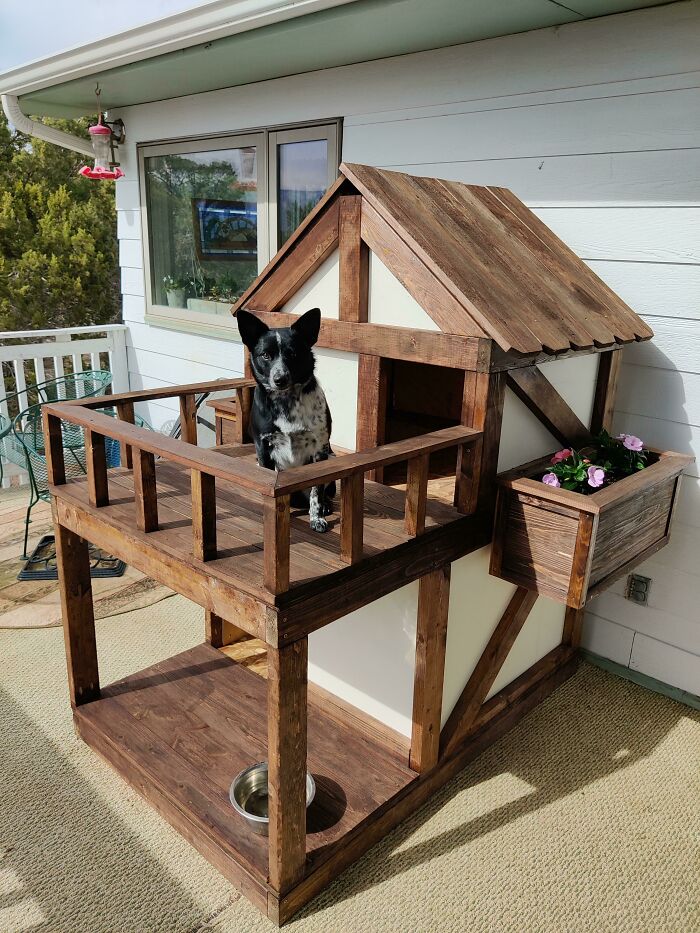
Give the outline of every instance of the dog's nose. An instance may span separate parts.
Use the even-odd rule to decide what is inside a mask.
[[[285,374],[281,373],[276,373],[273,378],[274,385],[278,388],[286,388],[289,384],[289,376]]]

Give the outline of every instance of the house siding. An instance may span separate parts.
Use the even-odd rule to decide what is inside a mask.
[[[244,355],[238,343],[153,328],[146,324],[135,142],[343,116],[343,159],[472,183],[496,184],[511,188],[654,328],[654,342],[625,348],[614,426],[640,435],[650,444],[698,454],[700,422],[700,221],[697,180],[700,176],[700,74],[697,55],[700,8],[696,3],[677,4],[565,26],[236,88],[123,110],[130,141],[124,149],[125,178],[117,187],[124,321],[130,325],[128,353],[132,389],[241,373]],[[647,609],[625,600],[622,580],[593,603],[585,621],[584,643],[590,650],[691,692],[700,693],[700,476],[697,462],[686,471],[672,543],[638,569],[653,579]],[[176,415],[166,402],[145,412],[157,425]]]

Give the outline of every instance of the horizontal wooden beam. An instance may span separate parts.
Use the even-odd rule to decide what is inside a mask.
[[[198,448],[154,431],[138,427],[103,414],[64,402],[44,406],[46,417],[53,416],[139,449],[153,453],[165,459],[234,483],[267,496],[275,495],[275,474],[258,466],[223,454],[213,449]]]
[[[415,437],[397,441],[369,450],[346,454],[339,458],[333,458],[286,470],[277,474],[275,490],[275,496],[291,494],[292,492],[339,479],[354,473],[365,472],[373,468],[386,466],[462,444],[475,443],[481,436],[481,432],[474,429],[458,425]]]
[[[535,365],[528,368],[509,370],[507,376],[507,384],[519,398],[557,440],[565,446],[574,445],[591,440],[590,431],[580,420],[568,404],[549,381]]]
[[[489,369],[491,341],[485,338],[462,336],[431,331],[367,323],[359,323],[326,318],[322,318],[317,346],[343,351],[424,363],[428,361],[433,364],[452,368],[485,371]],[[257,309],[254,297],[248,309],[269,326],[275,328],[288,327],[299,317],[285,312],[270,312]]]
[[[123,402],[139,402],[171,398],[187,395],[198,395],[216,391],[229,390],[255,386],[255,380],[248,378],[238,378],[232,379],[209,380],[197,383],[169,386],[145,390],[95,397],[71,399],[69,402],[53,404],[68,404],[72,406],[90,409],[118,407]]]

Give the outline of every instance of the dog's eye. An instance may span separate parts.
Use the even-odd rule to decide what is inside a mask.
[[[265,361],[270,361],[271,357],[269,353],[264,351],[261,355],[261,359]]]

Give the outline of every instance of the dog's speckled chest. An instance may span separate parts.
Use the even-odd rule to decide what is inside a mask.
[[[313,390],[277,400],[278,409],[272,418],[276,431],[267,436],[270,445],[271,457],[276,467],[280,470],[295,466],[303,465],[314,460],[316,455],[328,450],[329,438],[326,414],[327,405],[325,395],[318,382]]]

